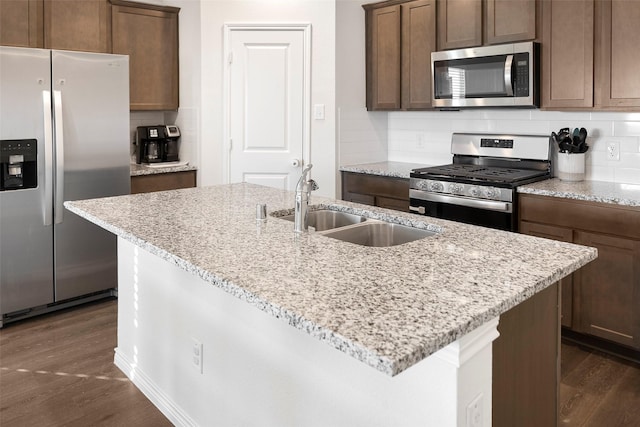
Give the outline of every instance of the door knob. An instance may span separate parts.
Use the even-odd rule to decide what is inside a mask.
[[[302,163],[302,161],[298,159],[293,159],[291,163],[293,167],[300,167]]]

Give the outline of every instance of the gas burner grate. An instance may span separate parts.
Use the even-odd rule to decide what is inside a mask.
[[[510,168],[492,167],[463,164],[452,164],[447,165],[418,169],[413,171],[414,176],[418,176],[422,178],[440,178],[461,179],[487,182],[490,183],[513,183],[539,176],[545,175],[548,173],[534,170]]]

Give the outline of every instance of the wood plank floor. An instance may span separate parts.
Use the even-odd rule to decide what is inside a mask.
[[[114,351],[116,345],[117,301],[110,300],[74,308],[7,325],[0,332],[0,427],[24,426],[171,426],[169,422],[113,363]]]
[[[8,325],[0,331],[0,427],[27,426],[171,426],[168,421],[124,375],[113,363],[113,350],[116,344],[117,304],[115,299],[86,305]],[[562,344],[562,376],[560,388],[560,426],[583,426],[596,427],[640,426],[640,366],[594,351],[586,350],[572,344]]]
[[[596,351],[584,349],[574,344],[563,343],[561,351],[561,371],[559,425],[564,426],[614,427],[631,426],[640,426],[640,365]]]

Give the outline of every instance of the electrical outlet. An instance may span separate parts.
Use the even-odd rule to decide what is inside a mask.
[[[620,143],[617,141],[609,141],[607,144],[607,160],[614,161],[619,161],[620,159]]]
[[[191,358],[192,358],[191,362],[193,367],[201,374],[203,373],[203,344],[196,339],[191,337]]]
[[[481,392],[467,407],[466,427],[483,427],[483,395]]]
[[[424,134],[420,133],[419,132],[416,136],[417,140],[416,141],[416,148],[419,149],[423,149],[425,145],[424,136]]]

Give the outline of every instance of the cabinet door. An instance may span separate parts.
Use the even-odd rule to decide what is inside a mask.
[[[41,0],[2,0],[0,3],[0,45],[22,47],[42,48],[44,46],[43,35],[43,4]]]
[[[401,105],[401,33],[400,29],[401,19],[400,4],[371,10],[367,14],[367,52],[367,110],[380,110],[399,109]]]
[[[437,15],[437,24],[438,38],[437,42],[438,50],[472,47],[482,45],[482,4],[481,0],[438,0]]]
[[[486,0],[486,16],[485,20],[486,30],[486,44],[495,44],[524,41],[532,40],[536,38],[536,0]]]
[[[640,2],[624,0],[605,0],[598,3],[599,28],[597,32],[598,36],[596,44],[598,63],[596,81],[596,107],[640,107],[640,78],[638,78],[638,69],[640,65],[640,58],[637,53],[640,45]]]
[[[567,242],[573,242],[573,230],[556,226],[526,222],[519,223],[519,229],[521,233],[538,237]],[[573,324],[573,275],[570,275],[558,281],[561,287],[561,322],[562,326],[571,328]]]
[[[620,237],[577,231],[575,235],[575,243],[598,248],[598,258],[574,273],[574,288],[581,313],[581,331],[631,347],[640,348],[640,242]]]
[[[110,53],[111,49],[110,42],[110,6],[107,0],[44,0],[44,47],[52,49],[71,50],[94,52]]]
[[[431,94],[431,54],[436,48],[435,0],[420,0],[403,4],[401,8],[402,12],[402,109],[426,109],[431,107],[432,92]]]
[[[594,62],[594,0],[544,0],[542,4],[542,89],[541,104],[542,108],[584,108],[593,106]]]
[[[177,110],[179,105],[178,26],[178,8],[148,5],[132,6],[136,3],[122,2],[112,0],[112,35],[113,53],[130,55],[130,110]]]

